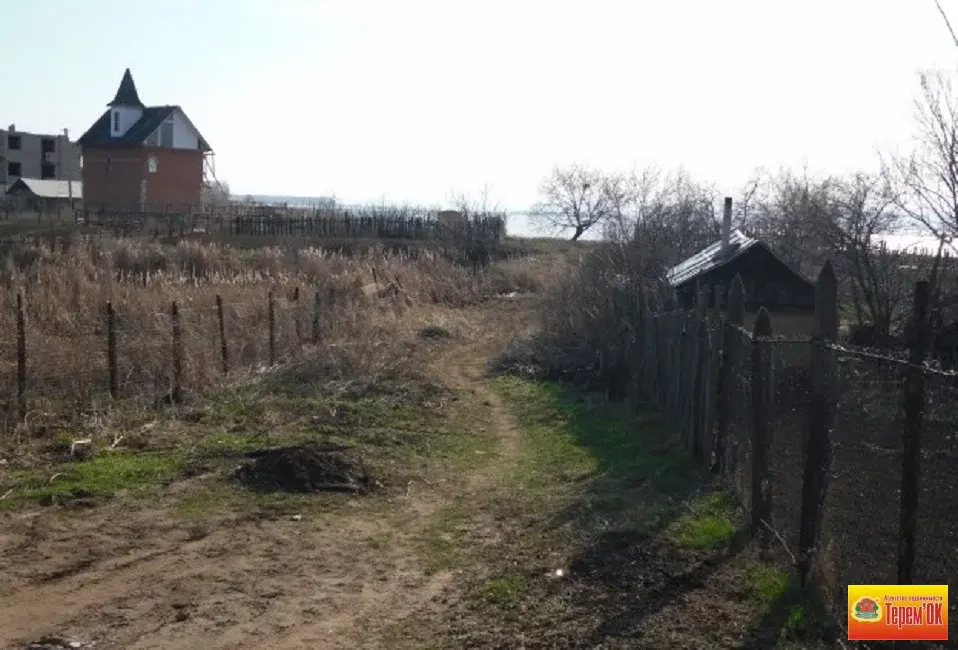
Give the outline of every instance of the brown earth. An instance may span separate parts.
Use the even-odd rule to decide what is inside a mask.
[[[477,492],[508,468],[508,463],[489,462],[462,476],[435,474],[426,483],[408,486],[406,494],[369,513],[356,501],[356,514],[294,518],[268,512],[196,525],[175,521],[162,507],[132,509],[121,501],[82,511],[41,509],[3,513],[0,537],[0,647],[16,648],[49,634],[96,644],[96,648],[393,648],[388,630],[411,614],[438,610],[447,602],[454,575],[448,569],[429,574],[419,540],[433,512],[458,497]],[[444,348],[433,366],[441,379],[458,391],[475,391],[483,405],[482,421],[475,425],[495,437],[500,451],[516,446],[516,432],[498,398],[481,379],[485,362],[504,345],[503,330],[488,313],[472,312],[467,340]]]

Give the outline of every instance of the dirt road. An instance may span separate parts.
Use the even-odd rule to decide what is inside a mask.
[[[228,520],[184,523],[166,513],[162,496],[153,508],[121,501],[82,511],[35,509],[4,514],[0,546],[4,576],[0,581],[0,646],[17,647],[46,635],[58,635],[101,648],[356,648],[395,647],[394,633],[414,611],[419,618],[448,603],[455,574],[450,569],[430,570],[429,532],[436,514],[451,504],[485,490],[509,470],[518,442],[514,420],[483,376],[486,362],[502,347],[506,334],[475,311],[457,339],[444,345],[432,366],[443,384],[479,405],[471,424],[492,442],[484,459],[461,474],[434,472],[427,481],[408,485],[405,493],[373,507],[355,502],[351,512],[307,515],[294,519],[286,514],[259,512]]]
[[[412,416],[397,397],[315,402],[308,394],[262,408],[259,403],[221,404],[214,416],[216,434],[204,434],[218,445],[263,444],[258,430],[308,423],[297,435],[335,430],[351,439],[376,441],[363,449],[378,455],[386,488],[368,496],[316,495],[275,500],[227,484],[222,473],[190,471],[150,488],[149,498],[112,498],[90,507],[33,507],[0,509],[0,647],[17,648],[50,635],[44,650],[60,650],[52,636],[99,649],[194,648],[690,648],[822,648],[820,612],[797,597],[789,572],[737,542],[741,515],[729,494],[714,489],[655,414],[637,414],[623,405],[548,383],[488,376],[486,365],[533,321],[529,305],[508,301],[471,309],[437,312],[432,321],[413,324],[409,334],[429,360],[426,377],[444,388],[421,391],[431,416]],[[187,428],[184,439],[189,445],[199,430]],[[255,430],[247,439],[229,431]]]

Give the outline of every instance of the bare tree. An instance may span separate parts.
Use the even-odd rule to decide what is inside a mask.
[[[910,157],[893,159],[886,167],[889,179],[900,185],[899,207],[905,214],[939,238],[950,238],[958,235],[958,98],[949,77],[939,72],[919,74],[921,93],[916,103],[916,149]]]
[[[883,175],[857,173],[846,178],[834,179],[830,183],[829,204],[817,212],[817,220],[809,225],[818,240],[828,242],[854,309],[859,331],[868,328],[867,343],[874,345],[891,341],[893,328],[899,321],[910,295],[911,273],[907,272],[912,265],[909,255],[888,248],[880,238],[895,232],[901,223],[897,196],[894,189]]]
[[[820,235],[812,226],[824,218],[832,200],[833,180],[829,178],[815,179],[804,169],[800,175],[786,169],[776,175],[759,176],[752,187],[747,218],[749,232],[769,245],[796,271],[812,277],[832,252],[834,246]]]
[[[716,205],[717,193],[713,187],[696,182],[682,169],[666,175],[657,167],[650,167],[638,172],[634,171],[625,175],[611,177],[609,188],[614,210],[604,225],[605,238],[613,244],[618,256],[616,267],[624,273],[641,277],[645,281],[661,280],[669,267],[715,241],[720,236],[720,223],[716,217]]]
[[[579,165],[573,165],[567,168],[555,168],[540,186],[541,201],[534,206],[529,215],[535,224],[555,232],[563,232],[572,231],[571,241],[576,242],[587,232],[605,221],[614,211],[613,202],[610,198],[609,177],[599,170]]]
[[[225,181],[216,181],[203,188],[203,202],[208,205],[224,205],[230,202],[231,197],[229,184]]]
[[[664,204],[662,197],[666,190],[665,177],[658,167],[648,167],[639,172],[634,169],[626,174],[613,174],[607,176],[605,189],[611,206],[610,214],[603,224],[604,235],[607,240],[619,242],[629,241],[634,237],[636,226],[647,218],[651,209],[655,209]]]
[[[760,197],[767,179],[767,175],[763,169],[757,169],[741,189],[739,193],[739,200],[735,203],[734,210],[734,221],[737,227],[747,231],[750,225],[749,218],[755,202]]]

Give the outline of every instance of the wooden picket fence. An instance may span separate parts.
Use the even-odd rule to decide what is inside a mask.
[[[816,332],[810,337],[775,337],[772,314],[763,307],[758,311],[751,331],[744,329],[744,289],[740,276],[725,290],[718,288],[717,310],[708,311],[705,287],[700,287],[694,312],[662,310],[651,294],[643,292],[613,301],[632,334],[623,348],[632,370],[630,393],[641,405],[661,411],[680,432],[688,452],[737,493],[746,511],[750,532],[761,544],[794,565],[802,585],[814,587],[841,625],[846,584],[947,583],[958,571],[953,549],[958,547],[958,501],[951,487],[958,463],[953,435],[958,426],[956,375],[930,370],[924,362],[928,343],[928,282],[917,282],[910,321],[908,359],[897,359],[838,345],[839,322],[837,280],[831,263],[822,268],[816,284]],[[857,481],[866,481],[881,505],[864,507]]]

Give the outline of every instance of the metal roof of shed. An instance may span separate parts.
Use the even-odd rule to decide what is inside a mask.
[[[7,188],[7,194],[15,194],[19,187],[26,187],[35,197],[44,198],[66,199],[71,197],[75,199],[82,199],[82,182],[50,179],[43,179],[19,178]]]
[[[759,240],[747,236],[738,230],[733,230],[729,237],[729,248],[723,251],[722,240],[715,242],[669,270],[667,274],[668,283],[673,286],[678,286],[725,265],[735,259],[754,246],[760,244]]]

